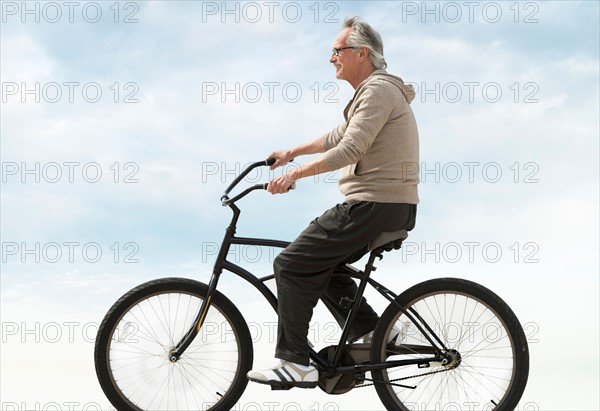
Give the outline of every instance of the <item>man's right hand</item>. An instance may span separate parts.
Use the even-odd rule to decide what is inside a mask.
[[[271,171],[272,170],[276,169],[276,168],[284,165],[293,160],[291,152],[291,150],[280,150],[274,152],[270,154],[267,158],[273,158],[276,160],[274,164],[270,166]]]

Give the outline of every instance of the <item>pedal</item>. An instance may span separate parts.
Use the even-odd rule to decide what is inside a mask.
[[[270,385],[272,391],[283,390],[289,390],[292,388],[305,388],[303,389],[312,388],[316,388],[318,385],[318,380],[313,382],[296,382],[292,383],[286,382],[271,382],[267,385]]]
[[[270,386],[272,391],[287,390],[289,390],[294,387],[294,386],[290,384],[280,383],[271,383]]]

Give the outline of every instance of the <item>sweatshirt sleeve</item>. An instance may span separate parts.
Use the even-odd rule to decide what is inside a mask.
[[[346,123],[343,123],[338,126],[329,132],[322,136],[323,140],[324,147],[326,151],[331,149],[338,145],[344,135],[347,125]]]
[[[376,137],[389,119],[393,108],[391,91],[381,83],[366,85],[357,98],[354,111],[341,137],[335,146],[324,153],[324,160],[335,168],[340,168],[357,163],[370,147]],[[332,134],[336,131],[341,132],[339,128],[325,135],[325,149],[336,140]]]

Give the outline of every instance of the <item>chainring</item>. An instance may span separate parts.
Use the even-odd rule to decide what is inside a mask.
[[[324,372],[320,374],[318,386],[325,392],[329,394],[343,394],[353,389],[357,383],[357,376],[362,375],[360,374],[350,373],[338,374],[330,378],[325,375],[326,373]],[[319,353],[319,355],[325,358],[330,362],[332,362],[334,358],[337,346],[329,346],[322,349]],[[355,361],[345,348],[341,355],[340,366],[352,366],[356,365]]]

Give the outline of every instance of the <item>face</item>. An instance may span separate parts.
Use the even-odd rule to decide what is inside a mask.
[[[336,57],[334,52],[329,60],[335,66],[337,79],[346,80],[351,82],[357,70],[359,61],[358,56],[359,50],[349,49],[341,50],[339,55]],[[342,48],[348,46],[348,38],[351,34],[352,28],[344,28],[336,38],[333,45],[334,48]]]

